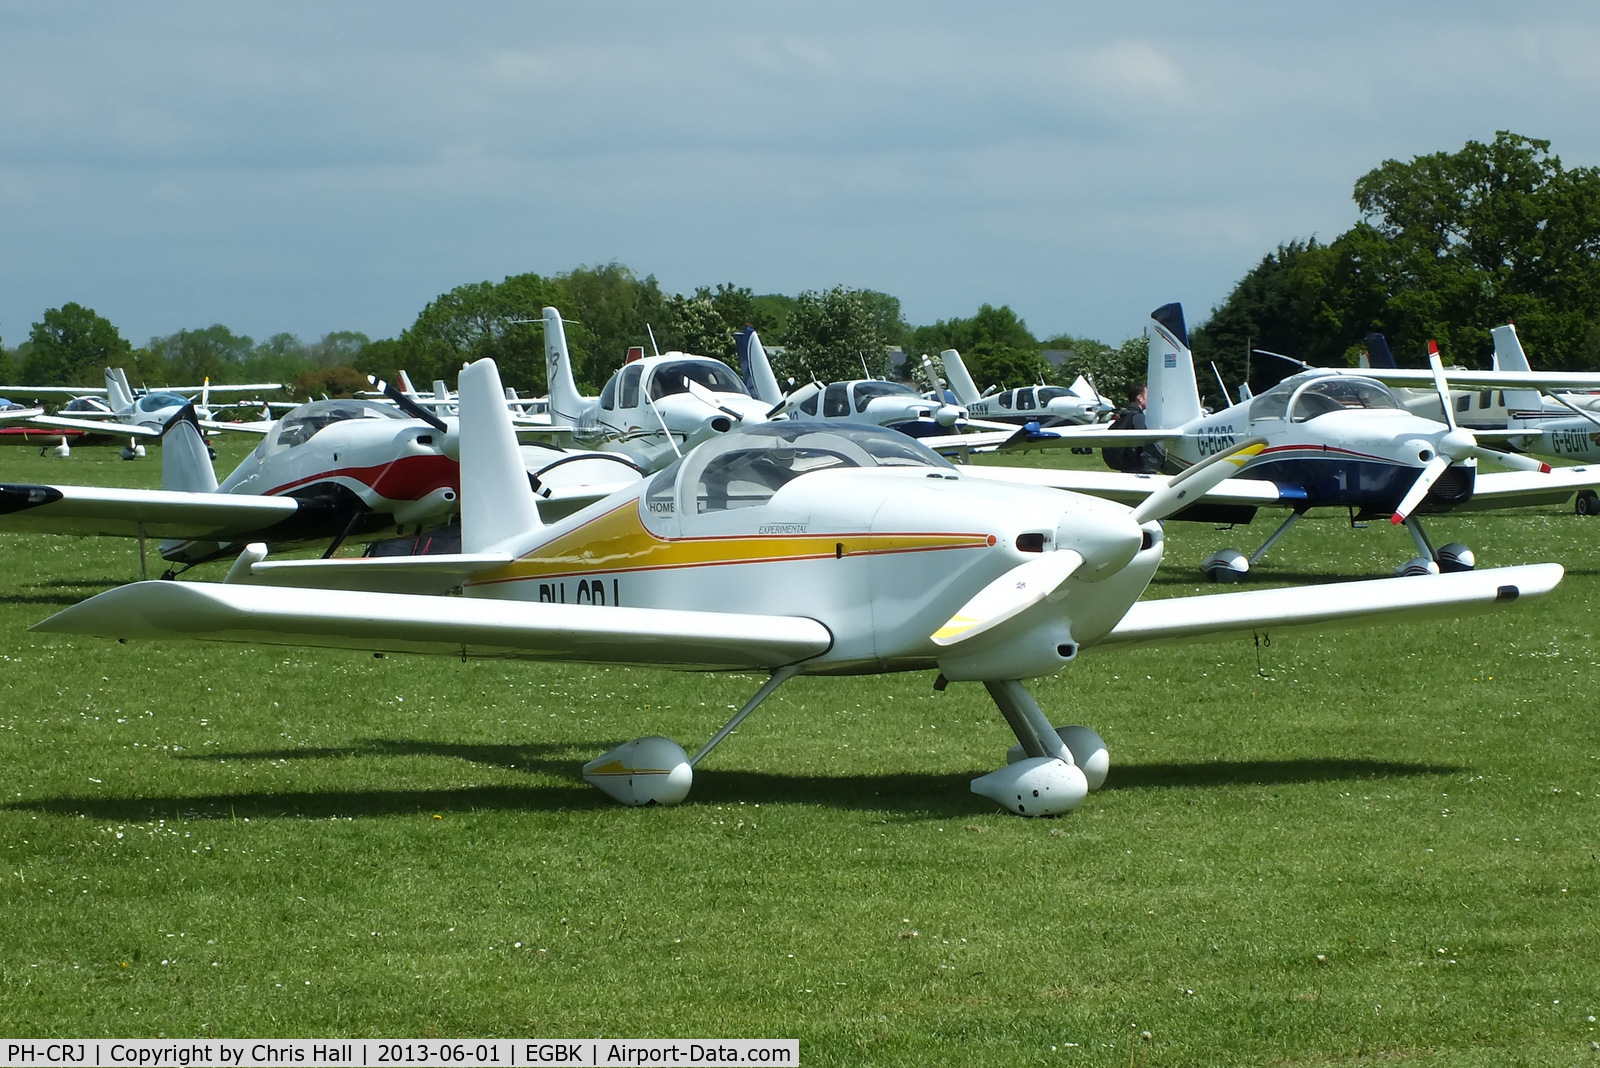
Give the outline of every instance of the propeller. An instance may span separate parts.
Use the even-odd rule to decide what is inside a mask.
[[[793,390],[782,400],[773,406],[766,414],[766,418],[770,420],[778,417],[786,412],[797,408],[802,404],[813,397],[819,395],[823,390],[822,384],[813,380]]]
[[[684,380],[687,391],[698,401],[713,409],[726,415],[736,423],[743,422],[743,415],[721,403],[715,394],[703,385],[686,376]]]
[[[1085,566],[1086,557],[1075,549],[1060,548],[1011,569],[978,592],[932,635],[933,643],[948,648],[989,631],[1056,594],[1067,580]],[[1139,549],[1137,526],[1178,512],[1237,471],[1267,445],[1264,438],[1251,438],[1186,469],[1132,511],[1129,532],[1136,537],[1121,561],[1102,560],[1089,570],[1091,580],[1110,568],[1119,568]]]
[[[1237,473],[1253,458],[1265,450],[1266,438],[1253,437],[1189,467],[1169,480],[1165,486],[1150,495],[1134,509],[1133,518],[1137,524],[1164,519],[1190,505],[1226,479]]]
[[[949,647],[984,633],[1011,619],[1054,594],[1084,562],[1084,557],[1074,550],[1062,549],[1047,553],[1010,570],[984,587],[931,636],[931,641],[942,647]]]
[[[1433,486],[1451,465],[1472,458],[1483,459],[1511,469],[1548,472],[1549,465],[1536,459],[1518,454],[1500,452],[1482,447],[1473,434],[1457,424],[1446,376],[1435,341],[1429,341],[1429,365],[1448,430],[1434,445],[1434,450],[1422,449],[1418,455],[1425,460],[1425,465],[1392,514],[1390,523],[1397,525],[1404,523],[1424,500]],[[1423,455],[1432,450],[1432,456]]]
[[[405,393],[390,384],[369,375],[368,379],[369,383],[408,416],[426,423],[441,432],[448,432],[448,426],[440,417],[421,406]]]

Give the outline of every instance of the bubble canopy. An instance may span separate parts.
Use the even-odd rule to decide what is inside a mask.
[[[922,444],[899,432],[862,424],[782,420],[742,427],[707,442],[654,476],[641,499],[641,512],[649,519],[659,521],[669,516],[703,514],[762,505],[791,480],[817,471],[846,468],[907,467],[954,471],[955,467]]]

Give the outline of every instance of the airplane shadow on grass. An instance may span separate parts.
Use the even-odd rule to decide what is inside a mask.
[[[0,605],[51,605],[68,606],[76,604],[106,590],[135,580],[134,578],[85,578],[65,580],[53,580],[29,583],[33,592],[8,592],[0,595]]]
[[[368,818],[474,812],[527,811],[579,811],[615,808],[615,804],[581,780],[577,753],[594,754],[610,747],[607,743],[571,743],[555,745],[464,745],[407,740],[374,740],[363,745],[339,748],[274,750],[251,753],[184,755],[175,759],[248,760],[339,759],[362,756],[426,755],[451,757],[500,768],[559,776],[563,782],[537,785],[504,784],[433,789],[315,790],[117,798],[68,795],[13,803],[3,808],[133,822],[153,819]],[[909,820],[963,818],[994,812],[993,803],[970,794],[968,783],[987,769],[953,773],[890,773],[875,775],[801,775],[700,768],[687,807],[740,803],[794,804],[895,813]],[[1288,785],[1453,774],[1460,767],[1351,758],[1311,758],[1294,760],[1161,763],[1114,767],[1106,790]]]

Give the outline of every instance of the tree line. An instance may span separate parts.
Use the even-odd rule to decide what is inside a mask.
[[[735,331],[753,324],[771,349],[779,378],[832,380],[888,374],[890,347],[901,346],[910,357],[958,348],[981,387],[1069,381],[1086,372],[1104,394],[1120,399],[1145,373],[1143,332],[1115,345],[1069,334],[1038,339],[1009,306],[982,305],[975,314],[912,327],[892,294],[841,286],[793,295],[759,294],[730,282],[675,295],[617,262],[548,276],[529,273],[461,285],[431,301],[398,337],[374,340],[355,332],[335,332],[308,344],[286,333],[258,342],[220,325],[159,337],[136,349],[105,318],[75,303],[48,310],[16,349],[0,348],[0,383],[99,385],[103,366],[125,366],[135,382],[197,384],[202,378],[289,381],[296,396],[346,394],[364,387],[367,373],[390,379],[402,368],[420,385],[439,377],[452,382],[461,363],[493,356],[505,381],[528,394],[546,392],[542,307],[560,309],[580,386],[593,393],[616,368],[630,346],[694,352],[734,362]],[[1352,365],[1370,331],[1384,332],[1401,363],[1421,363],[1425,342],[1437,339],[1448,362],[1477,367],[1488,362],[1491,327],[1514,320],[1536,366],[1600,370],[1600,170],[1564,167],[1545,141],[1502,131],[1488,144],[1470,140],[1461,150],[1386,161],[1357,180],[1352,194],[1361,218],[1333,240],[1289,239],[1264,256],[1221,303],[1190,332],[1197,363],[1215,362],[1225,379],[1263,388],[1294,368],[1250,355],[1253,348],[1274,351],[1317,365]],[[1043,359],[1050,348],[1069,353],[1059,366]],[[1171,295],[1151,294],[1152,307]]]

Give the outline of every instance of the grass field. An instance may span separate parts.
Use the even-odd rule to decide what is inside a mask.
[[[623,810],[580,781],[579,764],[626,737],[665,733],[693,750],[755,689],[757,679],[226,647],[121,644],[30,635],[25,628],[62,606],[138,575],[131,543],[0,535],[0,876],[0,1030],[7,1036],[449,1036],[798,1037],[805,1064],[1600,1064],[1600,724],[1596,708],[1596,521],[1547,509],[1434,520],[1435,538],[1468,542],[1484,565],[1559,560],[1569,577],[1549,599],[1455,622],[1088,656],[1034,690],[1053,720],[1095,725],[1113,753],[1112,780],[1068,818],[1024,821],[968,793],[968,780],[999,765],[1012,736],[977,684],[934,693],[929,675],[791,682],[701,766],[690,801],[671,809]],[[1330,519],[1304,522],[1266,561],[1275,579],[1324,580],[1382,575],[1412,552],[1405,535]],[[67,462],[0,454],[0,480],[136,484],[158,478],[158,459],[123,465],[110,450],[78,450]],[[1202,592],[1195,563],[1226,543],[1249,551],[1271,531],[1267,518],[1245,531],[1169,524],[1167,565],[1151,596]]]

